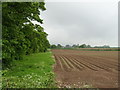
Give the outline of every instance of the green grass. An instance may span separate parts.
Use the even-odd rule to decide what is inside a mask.
[[[10,69],[3,70],[2,73],[3,77],[2,75],[2,87],[5,88],[52,88],[56,87],[54,77],[53,69],[52,67],[55,62],[51,56],[52,56],[52,54],[49,50],[49,52],[43,53],[38,53],[27,56],[26,57],[25,55],[23,60],[13,61],[12,66]]]

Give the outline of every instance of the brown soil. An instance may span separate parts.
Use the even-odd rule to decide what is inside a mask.
[[[78,88],[85,87],[102,88],[117,88],[118,86],[118,51],[87,51],[69,50],[55,49],[51,51],[53,52],[56,62],[56,63],[54,67],[54,71],[56,75],[56,79],[59,87],[67,87]]]

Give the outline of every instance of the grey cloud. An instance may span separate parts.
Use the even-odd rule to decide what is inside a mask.
[[[118,20],[117,13],[117,3],[116,5],[112,3],[107,2],[103,3],[91,3],[69,2],[47,2],[46,5],[47,10],[44,12],[42,12],[42,17],[44,21],[44,25],[45,31],[49,34],[48,39],[49,39],[51,44],[56,44],[60,43],[64,45],[67,44],[80,44],[84,43],[94,45],[100,45],[107,44],[113,46],[117,46],[118,40],[117,42],[118,37],[117,18]]]

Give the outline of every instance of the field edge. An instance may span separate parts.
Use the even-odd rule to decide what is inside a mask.
[[[26,56],[25,55],[23,60],[15,61],[12,63],[12,65],[11,69],[2,70],[2,88],[56,88],[55,80],[54,79],[55,75],[53,71],[53,67],[52,67],[54,64],[55,63],[53,58],[52,57],[52,52],[50,51],[48,51],[44,53],[37,53]]]

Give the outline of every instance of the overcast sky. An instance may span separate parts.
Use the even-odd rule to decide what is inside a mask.
[[[118,46],[118,4],[115,0],[85,0],[81,0],[78,2],[54,2],[56,1],[50,2],[46,2],[46,6],[45,4],[47,10],[43,12],[41,12],[41,17],[44,21],[44,24],[42,25],[47,33],[49,34],[48,37],[50,44],[60,44],[64,45],[69,44],[69,45],[78,44],[88,44],[92,46],[101,45],[107,45],[114,46]],[[73,1],[75,0],[71,0]]]

